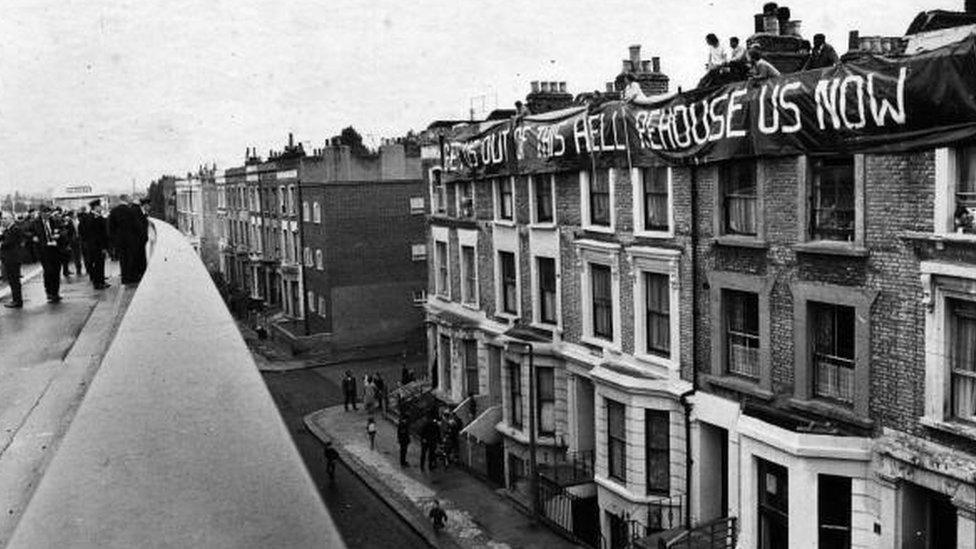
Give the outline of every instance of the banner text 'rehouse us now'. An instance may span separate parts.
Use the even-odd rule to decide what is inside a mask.
[[[747,157],[816,154],[903,152],[961,141],[976,135],[976,36],[918,55],[900,58],[868,57],[829,68],[684,92],[647,106],[613,101],[589,108],[584,106],[495,123],[478,131],[476,125],[462,127],[445,140],[442,150],[443,168],[459,177],[481,177],[497,175],[667,163],[708,162]]]

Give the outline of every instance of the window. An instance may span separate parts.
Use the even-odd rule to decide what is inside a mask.
[[[536,412],[537,416],[537,428],[540,435],[545,436],[551,436],[555,434],[555,372],[553,368],[545,367],[536,367],[536,379],[537,396],[536,400],[537,408]]]
[[[949,347],[951,364],[950,395],[952,417],[971,422],[976,421],[976,302],[951,299],[948,302],[949,315]]]
[[[610,172],[609,168],[594,170],[590,178],[589,187],[589,223],[592,225],[611,227]]]
[[[508,360],[509,377],[510,411],[511,425],[516,428],[521,428],[523,424],[522,395],[521,388],[521,368],[519,363],[514,361]]]
[[[319,316],[325,318],[327,309],[326,302],[326,298],[322,295],[318,295],[318,306],[316,311]]]
[[[537,265],[539,295],[539,321],[548,324],[557,324],[557,296],[555,260],[552,258],[536,257]]]
[[[850,156],[838,158],[825,158],[812,161],[812,173],[810,221],[810,239],[818,240],[855,241],[855,199],[854,158]]]
[[[976,145],[959,148],[955,152],[956,160],[957,178],[954,196],[955,200],[955,206],[953,214],[953,227],[956,232],[971,234],[976,233],[976,195]]]
[[[427,252],[426,251],[426,244],[413,244],[411,247],[412,261],[422,261],[426,259]]]
[[[814,386],[814,396],[849,403],[853,402],[855,360],[854,309],[850,307],[810,301],[809,306],[812,332],[809,336],[813,347],[812,351]]]
[[[789,546],[788,470],[780,465],[756,457],[757,467],[758,495],[758,513],[759,519],[757,548],[762,549],[781,549]]]
[[[295,194],[294,189],[294,185],[289,185],[287,192],[287,214],[291,215],[295,214],[296,210]]]
[[[316,310],[316,295],[313,291],[308,291],[306,297],[309,311],[314,313]]]
[[[534,222],[539,223],[552,223],[554,220],[554,180],[555,176],[550,174],[541,174],[532,178],[533,195],[533,208]]]
[[[279,210],[282,215],[287,213],[287,209],[285,197],[285,186],[279,186],[278,189],[277,201],[279,206]]]
[[[308,201],[302,201],[302,221],[307,222],[311,220],[310,213],[310,209]]]
[[[424,199],[421,197],[412,197],[409,199],[410,213],[413,214],[424,214]]]
[[[500,265],[500,272],[502,293],[501,297],[502,312],[510,314],[518,314],[518,301],[517,278],[515,258],[515,254],[511,252],[500,251],[498,254]]]
[[[442,179],[442,172],[438,169],[431,170],[431,201],[433,205],[434,213],[442,214],[446,212],[445,188]]]
[[[640,168],[640,173],[642,186],[641,193],[643,202],[642,207],[643,231],[668,231],[670,227],[669,196],[669,168],[665,166],[650,167]]]
[[[475,253],[475,249],[473,246],[461,245],[462,299],[462,303],[477,305],[477,281]]]
[[[625,420],[625,408],[623,404],[606,398],[607,420],[607,439],[608,471],[609,477],[625,483],[626,479],[626,443]]]
[[[496,219],[503,220],[513,220],[513,186],[512,178],[508,177],[504,177],[495,180],[496,195]]]
[[[313,259],[312,250],[308,247],[303,247],[303,262],[304,266],[310,268],[314,266]]]
[[[759,352],[760,346],[759,323],[759,297],[756,293],[732,290],[723,290],[723,302],[725,306],[726,346],[727,373],[744,376],[755,379],[760,378],[760,365]]]
[[[457,200],[457,211],[459,217],[468,218],[475,218],[474,189],[474,181],[463,181],[456,184]]]
[[[324,260],[323,253],[321,249],[316,249],[315,254],[315,268],[321,271],[324,270]]]
[[[851,478],[847,477],[819,474],[817,499],[818,515],[819,547],[835,549],[849,549],[851,545]]]
[[[449,283],[448,270],[447,243],[440,241],[435,241],[435,248],[437,269],[436,290],[438,294],[445,297],[449,296],[448,289],[448,281]]]
[[[316,224],[321,224],[322,220],[322,212],[320,203],[316,201],[317,202],[313,202],[313,222]],[[421,208],[423,203],[421,198]]]
[[[670,329],[670,276],[666,274],[648,272],[644,272],[645,314],[645,343],[647,353],[664,357],[670,357],[671,334]]]
[[[670,419],[668,411],[645,409],[645,464],[648,495],[669,495],[670,491]]]
[[[592,307],[592,330],[594,336],[613,341],[613,305],[611,272],[610,267],[598,264],[590,264]]]
[[[722,223],[721,230],[722,234],[755,236],[758,234],[756,164],[754,160],[747,161],[735,161],[722,164],[719,169],[719,182],[721,190]]]
[[[412,300],[415,306],[422,306],[426,303],[427,297],[426,290],[417,290],[412,292]]]
[[[465,366],[465,387],[468,396],[479,394],[479,380],[478,357],[477,340],[464,340]]]

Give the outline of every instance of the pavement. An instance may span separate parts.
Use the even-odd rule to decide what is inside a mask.
[[[422,473],[418,468],[420,447],[416,438],[409,447],[407,460],[410,466],[404,468],[399,465],[399,454],[394,423],[376,415],[377,431],[375,450],[370,449],[365,433],[367,414],[361,405],[359,411],[345,412],[343,406],[334,406],[311,413],[304,418],[310,431],[323,441],[332,441],[344,463],[362,479],[433,547],[557,549],[577,546],[518,510],[506,496],[457,467]],[[434,532],[427,515],[434,499],[438,500],[448,515],[446,527],[439,533]]]
[[[62,277],[61,290],[63,301],[57,304],[47,304],[39,266],[25,266],[22,277],[24,301],[23,309],[0,308],[0,546],[5,545],[69,425],[95,373],[135,290],[118,285],[116,262],[107,262],[106,271],[113,286],[106,290],[94,290],[86,276]],[[4,286],[0,291],[4,303],[10,289]]]

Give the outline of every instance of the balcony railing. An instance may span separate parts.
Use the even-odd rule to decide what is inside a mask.
[[[538,470],[540,475],[561,486],[567,486],[594,481],[594,450],[575,452],[567,452],[560,454],[539,454]]]
[[[8,547],[324,547],[340,547],[344,545],[296,449],[237,328],[199,257],[175,228],[154,219],[157,237],[147,270],[72,421],[13,534]]]

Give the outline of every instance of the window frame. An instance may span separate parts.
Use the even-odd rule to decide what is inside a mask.
[[[477,214],[476,203],[476,189],[475,180],[459,180],[454,183],[455,189],[455,207],[456,217],[464,219],[475,219]],[[470,213],[466,215],[462,213],[464,211],[463,202],[465,198],[460,191],[462,187],[470,190]]]
[[[670,458],[671,445],[670,436],[671,426],[669,410],[662,410],[645,408],[645,419],[644,423],[645,433],[645,488],[647,496],[670,496],[670,479],[671,475]],[[650,432],[653,421],[662,420],[667,432],[666,445],[662,447],[652,447],[653,439]],[[652,485],[652,478],[651,471],[653,466],[663,463],[666,472],[665,479],[665,485],[661,486]],[[658,461],[654,462],[656,457]]]
[[[853,478],[846,476],[818,473],[817,478],[817,515],[818,547],[839,547],[850,549],[852,541],[852,514]],[[840,510],[845,516],[846,524],[835,524],[825,523],[825,512]],[[844,532],[840,535],[844,538],[839,546],[831,542],[829,538],[825,540],[825,532]],[[846,484],[842,492],[846,493],[846,500],[842,497],[844,493],[834,492],[826,493],[825,487],[838,488],[838,484]]]
[[[798,225],[797,242],[794,246],[795,250],[804,253],[819,253],[831,255],[867,256],[868,252],[865,246],[865,199],[866,157],[862,154],[853,154],[854,216],[853,239],[849,241],[815,239],[810,235],[812,210],[811,206],[815,175],[812,159],[806,156],[799,156],[797,162],[798,183],[797,212],[797,221]]]
[[[795,281],[790,284],[793,297],[794,362],[795,372],[794,397],[790,400],[794,406],[811,409],[826,414],[835,414],[855,420],[868,420],[870,389],[871,321],[871,307],[878,294],[879,290],[819,283]],[[829,401],[816,396],[813,387],[815,383],[811,340],[811,313],[809,305],[810,301],[853,307],[855,323],[854,382],[852,401],[848,406],[833,400]]]
[[[448,256],[449,245],[447,240],[434,239],[435,263],[435,285],[436,295],[450,300],[450,268]]]
[[[522,391],[522,370],[520,362],[506,359],[508,374],[508,386],[509,404],[508,408],[509,414],[508,422],[511,427],[520,430],[524,427],[524,405]]]
[[[711,349],[711,365],[710,378],[713,383],[727,385],[732,384],[734,389],[764,398],[772,398],[771,336],[772,332],[770,298],[775,281],[774,277],[748,274],[728,271],[713,271],[708,274],[710,303]],[[727,321],[724,294],[726,290],[754,293],[758,295],[759,333],[759,362],[760,374],[758,379],[752,380],[742,376],[729,375],[727,367]]]
[[[634,246],[626,248],[626,252],[632,265],[631,278],[633,291],[634,331],[634,355],[640,360],[675,371],[680,367],[681,333],[680,322],[680,251],[672,249]],[[647,302],[645,273],[667,276],[669,291],[669,321],[670,337],[669,352],[667,356],[653,354],[647,351],[647,324],[645,306]]]
[[[518,290],[519,283],[518,260],[516,252],[505,250],[496,250],[496,259],[498,266],[499,312],[508,315],[519,316],[520,303],[520,294]],[[506,263],[503,259],[503,254],[507,254],[504,257],[511,257],[511,280],[514,291],[512,309],[508,308],[508,294],[507,290],[509,285],[507,280]]]
[[[935,149],[935,188],[933,233],[941,235],[952,235],[952,239],[971,240],[976,240],[976,233],[958,233],[954,224],[956,206],[958,202],[957,194],[960,184],[960,152],[970,148],[976,149],[976,145],[959,145],[948,147],[942,147]]]
[[[534,307],[537,311],[535,322],[542,325],[551,326],[558,326],[560,318],[559,303],[560,300],[558,262],[556,258],[549,257],[542,255],[537,255],[533,257],[534,262],[535,280],[536,289]],[[543,260],[552,262],[552,304],[551,319],[546,317],[544,313],[545,293],[546,289],[543,286],[543,271],[541,261]]]
[[[416,262],[417,261],[425,261],[427,257],[427,245],[428,244],[424,243],[411,244],[411,260]]]
[[[320,271],[324,271],[324,255],[322,249],[315,249],[315,263],[316,269]]]
[[[715,206],[713,220],[713,232],[716,236],[716,241],[724,245],[751,244],[760,246],[765,244],[765,194],[766,164],[764,160],[760,158],[723,162],[718,164],[715,168],[716,183],[713,196]],[[753,163],[756,198],[755,206],[756,214],[756,234],[732,233],[727,230],[727,203],[726,199],[728,182],[726,178],[727,170],[732,164],[739,162],[746,162]]]
[[[447,215],[446,184],[443,180],[443,173],[440,167],[434,166],[428,171],[429,191],[431,202],[431,215]]]
[[[550,437],[556,435],[556,373],[554,367],[540,366],[535,366],[536,378],[535,382],[536,396],[536,426],[539,436],[545,436]],[[543,394],[542,375],[551,376],[551,394]],[[543,411],[547,402],[551,407],[551,425],[545,424]]]
[[[807,301],[811,320],[808,325],[815,332],[819,332],[822,328],[819,322],[829,316],[832,345],[832,349],[819,349],[817,339],[814,335],[808,335],[812,345],[811,356],[813,360],[812,369],[812,393],[814,397],[837,403],[844,406],[852,405],[853,393],[853,379],[856,363],[856,346],[851,350],[851,356],[841,356],[843,350],[838,348],[838,341],[840,334],[853,332],[856,313],[853,307],[832,303],[824,303],[817,301]],[[829,394],[821,389],[819,380],[821,376],[821,363],[820,356],[838,362],[832,366],[838,369],[850,370],[851,388],[851,401],[842,395]],[[841,322],[849,319],[853,323],[849,326],[842,326]],[[842,391],[841,384],[838,380],[838,392]]]
[[[609,398],[604,397],[606,414],[607,428],[606,432],[607,472],[607,477],[626,487],[627,479],[627,449],[626,424],[627,420],[626,409],[626,404]],[[614,419],[611,415],[619,411],[621,428],[619,435],[614,433]],[[620,464],[616,463],[614,456],[614,445],[620,445]]]
[[[460,276],[460,300],[463,305],[476,309],[480,308],[479,268],[478,261],[478,230],[457,229],[458,247],[458,261]],[[467,266],[464,261],[464,248],[472,248],[473,258],[473,272],[467,272]],[[473,300],[467,300],[468,290],[472,290]],[[473,286],[469,287],[470,282],[473,282]]]
[[[616,184],[619,177],[617,168],[600,168],[600,170],[606,170],[608,174],[609,198],[608,212],[609,218],[609,225],[601,225],[592,223],[591,198],[591,180],[592,176],[588,170],[581,170],[579,173],[580,195],[582,229],[589,231],[605,233],[614,233],[616,229],[616,216],[615,207],[616,203],[615,190]]]
[[[478,339],[465,339],[463,345],[464,352],[465,396],[480,395],[480,375],[479,362]],[[474,360],[472,365],[470,351],[473,345],[474,353]],[[472,392],[472,382],[473,381],[474,389]]]
[[[591,240],[577,240],[575,244],[577,249],[577,255],[583,266],[580,278],[581,294],[581,303],[583,332],[581,338],[582,342],[607,349],[621,351],[622,325],[621,319],[622,311],[620,281],[620,254],[621,248],[620,244]],[[593,321],[594,317],[592,298],[592,280],[591,267],[594,264],[610,268],[611,284],[613,338],[609,340],[595,334]]]
[[[634,230],[635,236],[639,236],[651,238],[672,238],[674,234],[674,203],[673,182],[674,172],[673,167],[665,165],[653,165],[655,166],[634,167],[631,171]],[[645,175],[647,169],[666,169],[667,214],[667,229],[653,228],[647,228],[646,221]]]
[[[516,215],[515,210],[515,176],[501,176],[492,179],[493,189],[493,201],[494,221],[507,224],[514,224]],[[505,209],[504,207],[506,194],[508,198],[509,214],[508,218],[504,214]],[[506,183],[510,193],[504,193],[505,182]]]
[[[556,197],[556,173],[543,173],[529,176],[529,187],[530,191],[529,195],[530,217],[531,225],[539,227],[553,227],[557,224]],[[538,188],[540,180],[548,181],[549,189],[550,219],[546,220],[540,219],[539,212],[539,207],[540,203],[539,199]]]
[[[322,224],[322,214],[321,205],[319,201],[313,201],[312,205],[313,213],[313,223],[318,224]],[[421,208],[421,214],[423,209]]]

